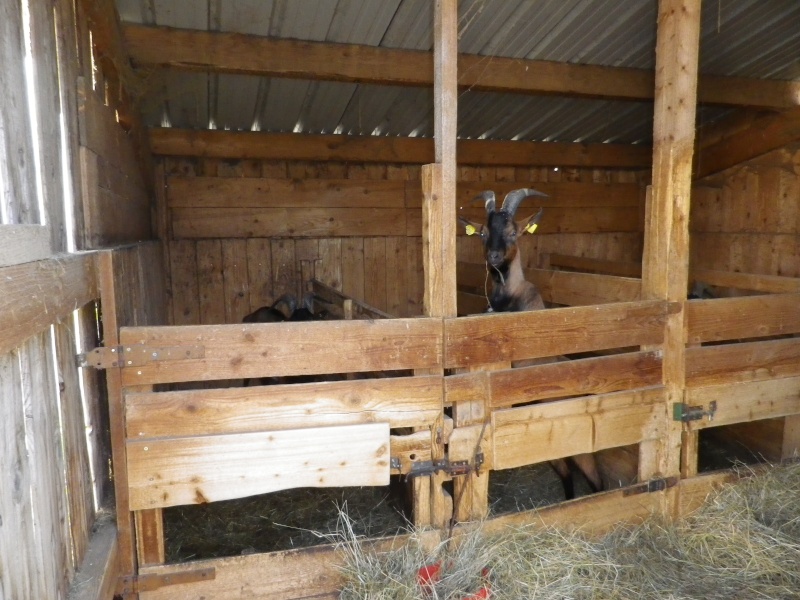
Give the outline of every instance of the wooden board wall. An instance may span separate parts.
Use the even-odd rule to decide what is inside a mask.
[[[423,294],[420,167],[409,165],[363,164],[169,158],[159,166],[165,188],[159,210],[159,236],[167,241],[167,282],[173,324],[237,323],[248,313],[286,293],[301,294],[310,278],[317,278],[332,287],[397,317],[421,315]],[[641,255],[643,191],[640,174],[632,172],[541,168],[459,167],[457,198],[466,211],[480,216],[480,207],[469,209],[469,202],[480,190],[492,188],[501,194],[515,187],[535,186],[550,194],[541,232],[525,241],[526,266],[539,266],[551,252],[615,260],[639,260]],[[458,235],[458,261],[482,263],[480,242]]]
[[[693,269],[703,269],[795,277],[800,277],[800,151],[800,147],[796,146],[774,152],[699,182],[694,186],[690,219],[691,239],[691,261]]]

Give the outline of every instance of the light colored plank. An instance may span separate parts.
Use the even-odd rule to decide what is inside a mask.
[[[97,524],[96,530],[90,541],[88,551],[71,583],[67,600],[104,600],[113,596],[119,575],[118,556],[118,545],[116,528],[111,520]]]
[[[120,333],[123,345],[144,344],[149,347],[203,347],[203,357],[168,360],[124,368],[122,374],[124,386],[168,382],[247,378],[265,376],[304,375],[442,367],[441,322],[436,319],[393,319],[377,321],[354,320],[208,326],[156,327],[123,328]]]
[[[549,257],[550,267],[562,267],[574,269],[580,271],[593,272],[603,274],[635,278],[641,278],[641,262],[622,262],[578,256],[570,256],[562,254],[550,253]]]
[[[785,339],[694,347],[687,348],[686,357],[686,375],[688,387],[699,387],[717,384],[754,381],[800,375],[800,338]]]
[[[125,403],[128,438],[141,439],[157,437],[231,433],[378,422],[388,422],[392,428],[418,426],[433,423],[441,407],[442,378],[435,376],[411,377],[321,382],[255,387],[149,393],[127,393]]]
[[[458,367],[502,361],[512,361],[636,345],[656,344],[662,342],[664,321],[671,309],[669,304],[657,300],[582,307],[563,308],[515,313],[504,313],[449,319],[445,322],[446,367]]]
[[[573,273],[561,271],[538,269],[524,269],[526,279],[534,283],[544,298],[551,302],[569,306],[581,306],[617,302],[629,302],[641,300],[641,279],[589,273]]]
[[[298,487],[380,486],[389,484],[389,426],[385,423],[213,436],[127,442],[128,482],[132,510],[201,503],[247,496]]]
[[[687,426],[692,430],[770,418],[800,414],[800,376],[787,378],[741,383],[730,383],[711,386],[690,388],[686,392],[685,402],[691,405],[698,405],[707,408],[712,401],[718,404],[712,420],[705,418],[699,421],[691,421]]]
[[[506,469],[584,453],[656,439],[662,434],[664,422],[664,387],[655,387],[584,398],[543,403],[527,407],[498,410],[492,413],[494,469]]]
[[[692,269],[691,274],[692,278],[711,285],[770,293],[800,293],[800,278],[758,274],[732,272],[706,269]]]
[[[800,333],[800,294],[776,294],[733,298],[725,298],[705,300],[694,300],[686,302],[686,317],[687,341],[691,343],[732,340],[786,334]]]
[[[46,259],[52,254],[50,244],[50,234],[48,226],[36,225],[8,225],[2,224],[0,228],[1,235],[0,240],[0,267],[9,266]]]

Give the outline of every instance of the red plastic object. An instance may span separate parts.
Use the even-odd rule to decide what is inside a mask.
[[[418,570],[417,578],[418,582],[424,593],[429,594],[433,591],[433,587],[441,578],[442,565],[439,561],[430,565],[424,566]],[[487,600],[491,597],[491,593],[488,580],[479,591],[474,594],[464,597],[463,600]],[[488,568],[483,568],[481,574],[483,578],[487,578],[490,572]]]

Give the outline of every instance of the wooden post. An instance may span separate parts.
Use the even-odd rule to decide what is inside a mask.
[[[685,381],[684,309],[688,284],[689,238],[688,231],[697,90],[700,18],[700,0],[660,0],[657,37],[652,192],[647,208],[644,247],[642,293],[643,299],[660,299],[679,304],[680,310],[667,316],[664,345],[663,373],[666,390],[665,423],[664,434],[658,444],[642,446],[639,479],[680,473],[682,444],[686,451],[696,453],[696,441],[690,435],[682,436],[682,425],[672,420],[672,403],[683,401]],[[687,471],[689,460],[687,455],[684,465]]]
[[[456,253],[455,248],[456,214],[455,205],[457,90],[457,0],[437,0],[434,4],[434,120],[435,164],[423,165],[421,174],[423,198],[423,230],[424,312],[426,316],[445,318],[456,316]],[[422,480],[416,483],[414,492],[415,522],[419,525],[429,524],[441,527],[446,525],[452,513],[452,501],[443,489],[444,475],[438,474],[430,477],[430,487]],[[433,426],[431,433],[434,459],[444,458],[444,446],[441,422]]]

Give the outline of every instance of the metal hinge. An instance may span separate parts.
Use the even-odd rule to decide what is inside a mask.
[[[78,366],[100,369],[106,369],[114,367],[132,367],[141,366],[158,361],[180,360],[200,358],[205,358],[205,346],[187,346],[157,347],[138,344],[120,346],[98,347],[87,353],[77,354]]]
[[[479,473],[480,469],[484,462],[485,458],[483,452],[478,452],[475,456],[473,465],[467,460],[461,460],[451,461],[447,458],[433,460],[412,462],[411,467],[406,476],[408,478],[431,475],[442,472],[452,477],[466,475],[472,473]],[[401,469],[401,464],[399,458],[392,458],[390,467],[394,469]]]
[[[712,421],[717,409],[717,405],[716,401],[711,401],[707,410],[701,406],[690,406],[684,403],[673,403],[673,420],[685,422],[700,420],[707,416],[709,421]]]
[[[135,594],[152,591],[171,585],[183,584],[214,580],[216,576],[216,572],[214,567],[203,568],[174,572],[167,574],[141,574],[137,576],[126,576],[121,578],[121,594]]]
[[[658,492],[675,486],[678,482],[678,476],[673,476],[673,477],[653,479],[641,484],[627,487],[623,491],[623,496],[628,496],[646,493]]]

